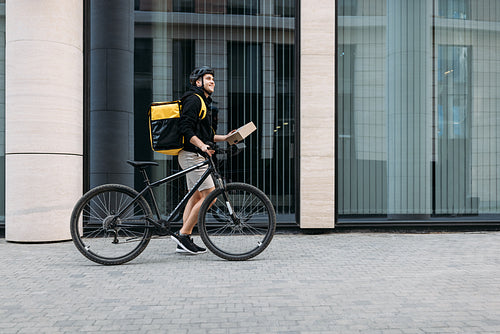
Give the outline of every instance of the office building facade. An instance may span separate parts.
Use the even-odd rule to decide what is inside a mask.
[[[227,180],[249,182],[264,190],[274,202],[280,226],[299,226],[303,228],[332,228],[343,225],[388,224],[495,224],[499,213],[500,189],[497,136],[500,66],[498,47],[500,7],[495,0],[379,0],[297,1],[275,0],[167,0],[51,1],[8,0],[0,5],[1,28],[5,33],[0,74],[5,83],[0,106],[5,114],[3,153],[4,160],[3,213],[8,241],[68,240],[68,222],[73,203],[87,189],[103,183],[121,183],[140,188],[140,181],[125,160],[156,160],[161,166],[150,171],[155,179],[178,169],[176,158],[151,152],[146,115],[150,102],[178,99],[187,87],[187,76],[195,66],[210,65],[216,72],[215,106],[220,134],[253,120],[259,130],[245,140],[246,150],[234,157],[220,157],[222,171]],[[182,181],[157,190],[163,212],[167,214],[186,190]]]

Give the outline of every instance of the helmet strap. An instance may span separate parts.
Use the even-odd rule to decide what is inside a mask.
[[[202,85],[201,87],[204,92],[210,96],[212,94],[206,90],[204,86],[204,80],[202,75],[201,80]]]

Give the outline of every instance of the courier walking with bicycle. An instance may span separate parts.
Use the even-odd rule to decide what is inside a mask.
[[[212,115],[207,114],[207,107],[215,87],[213,70],[208,67],[201,67],[192,72],[190,79],[192,86],[183,97],[182,109],[179,101],[153,103],[148,114],[150,121],[150,139],[153,150],[164,154],[178,155],[182,170],[157,180],[150,180],[146,169],[160,165],[153,161],[126,161],[130,165],[137,169],[143,177],[144,187],[139,190],[120,184],[104,184],[89,190],[76,203],[70,218],[70,230],[73,241],[79,252],[94,262],[107,265],[118,265],[132,260],[144,251],[151,239],[170,236],[178,243],[177,252],[200,254],[207,250],[192,243],[191,233],[196,223],[202,241],[212,253],[227,260],[240,261],[251,259],[266,249],[273,237],[276,226],[276,216],[273,205],[265,193],[252,185],[239,182],[226,183],[221,176],[212,156],[215,152],[232,156],[241,151],[234,146],[224,149],[209,146],[210,142],[225,141],[234,144],[246,137],[244,129],[246,125],[227,135],[214,135]],[[162,215],[153,189],[185,176],[187,180],[189,191],[168,215]],[[173,235],[169,227],[184,207],[183,227]],[[186,140],[182,144],[180,131]]]
[[[198,153],[201,151],[211,156],[214,152],[211,143],[225,141],[229,135],[216,135],[213,129],[217,126],[213,124],[213,120],[210,109],[206,107],[212,103],[211,96],[215,90],[214,70],[207,66],[202,66],[193,70],[189,78],[191,87],[181,98],[182,104],[182,111],[179,124],[181,132],[184,137],[184,149],[179,152],[178,159],[181,168],[186,169],[203,161],[206,159]],[[172,235],[172,239],[177,243],[177,252],[181,253],[198,254],[206,252],[206,249],[196,245],[191,237],[191,233],[198,219],[198,215],[201,205],[208,194],[215,189],[213,179],[208,177],[190,199],[186,205],[183,215],[183,225],[181,229]],[[208,167],[206,166],[189,173],[186,176],[188,190],[191,190],[195,184],[201,177]],[[199,116],[201,108],[206,108],[207,115],[201,120]]]

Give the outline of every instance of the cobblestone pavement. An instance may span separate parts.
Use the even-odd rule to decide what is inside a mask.
[[[155,333],[500,333],[500,232],[448,233],[355,233],[308,234],[278,234],[267,250],[255,259],[247,262],[227,262],[209,253],[193,257],[176,254],[174,243],[168,239],[153,240],[143,254],[129,264],[118,266],[103,266],[92,263],[79,254],[71,242],[44,244],[16,244],[0,239],[0,333],[72,333],[76,332]]]

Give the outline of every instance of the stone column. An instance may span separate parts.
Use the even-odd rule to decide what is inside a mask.
[[[6,220],[6,240],[21,242],[44,242],[70,239],[69,220],[73,206],[82,193],[83,153],[83,0],[46,0],[42,1],[26,0],[6,1]]]
[[[335,29],[335,1],[319,0],[300,1],[300,90],[300,218],[300,228],[334,228],[335,214],[334,200],[335,196],[335,99],[334,71]]]
[[[409,0],[387,0],[387,81],[386,88],[388,156],[387,170],[388,182],[388,217],[394,219],[416,219],[427,218],[431,212],[431,157],[432,153],[431,138],[432,125],[431,76],[431,41],[430,26],[432,1],[428,0],[417,1]]]
[[[134,52],[134,0],[91,0],[91,8],[90,85],[91,89],[90,104],[90,183],[91,187],[105,183],[121,183],[133,186],[133,170],[125,161],[133,158],[134,136],[133,98]]]

